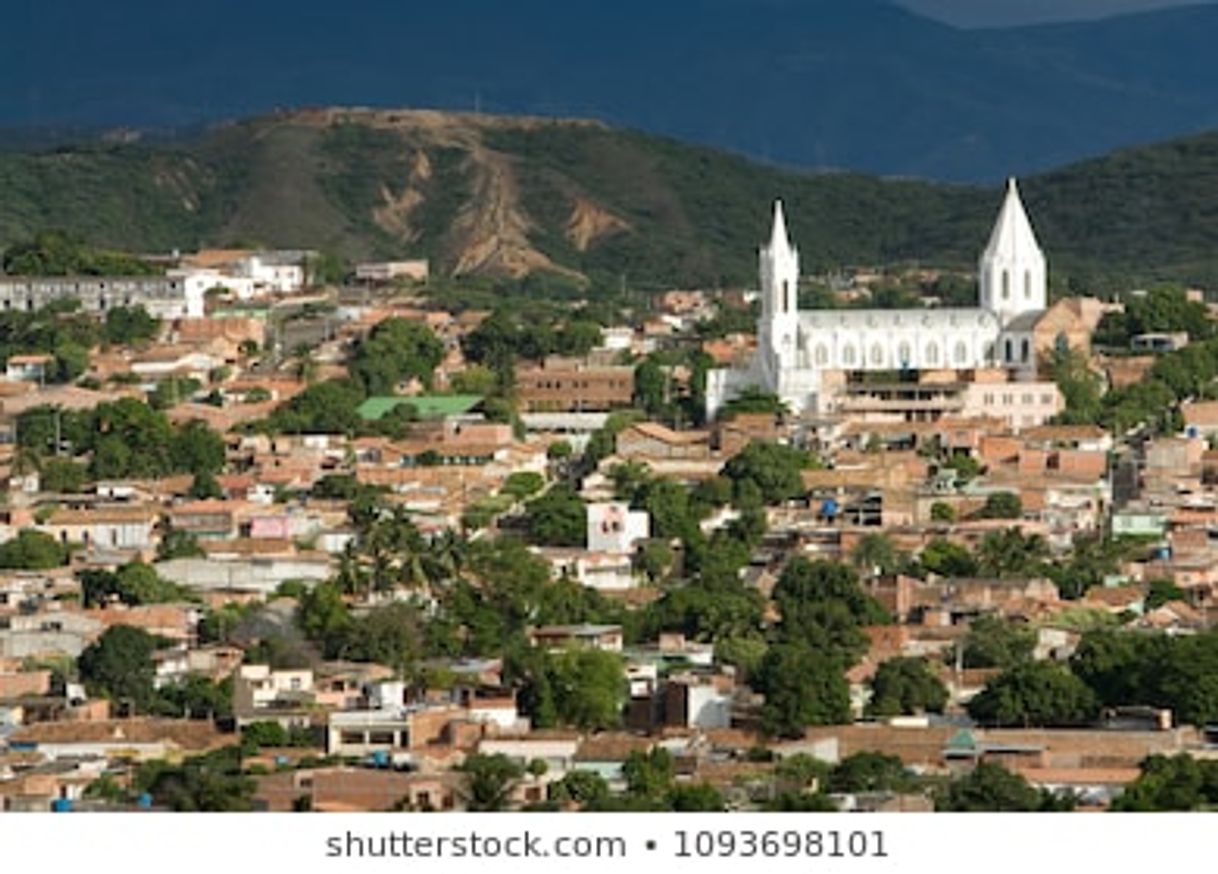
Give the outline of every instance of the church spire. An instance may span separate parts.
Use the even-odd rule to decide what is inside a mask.
[[[786,226],[782,203],[781,199],[777,199],[774,206],[774,217],[770,245],[771,251],[785,251],[790,249],[790,242]]]
[[[1018,259],[1040,254],[1040,249],[1033,230],[1021,200],[1016,180],[1013,176],[1008,181],[1005,199],[984,254],[988,258],[997,258]]]

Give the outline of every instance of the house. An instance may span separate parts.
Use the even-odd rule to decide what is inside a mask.
[[[650,518],[648,512],[631,510],[628,504],[619,502],[589,504],[587,508],[587,549],[591,552],[600,552],[620,554],[632,553],[639,542],[650,537]]]
[[[1191,435],[1209,437],[1218,433],[1218,401],[1186,401],[1180,405],[1180,411],[1184,421],[1186,430]]]
[[[366,262],[355,264],[355,274],[357,280],[371,284],[391,283],[403,280],[419,283],[427,282],[429,274],[429,262],[425,259],[376,262]]]
[[[701,460],[710,456],[710,433],[703,431],[692,431],[678,432],[654,422],[641,422],[630,426],[618,434],[616,441],[616,454],[625,459],[696,459]]]
[[[273,670],[267,665],[252,664],[241,666],[234,677],[233,692],[233,707],[238,726],[260,721],[275,721],[287,728],[306,726],[310,723],[309,707],[315,701],[313,672],[310,668]]]
[[[321,812],[360,812],[401,810],[428,811],[453,811],[461,809],[464,775],[454,772],[434,774],[351,767],[329,767],[292,770],[258,776],[254,797],[255,811],[286,812],[303,809]]]
[[[152,635],[183,644],[194,644],[197,626],[201,616],[200,610],[193,604],[147,604],[131,606],[120,604],[101,609],[86,611],[85,615],[101,622],[105,628],[121,625],[141,628]]]
[[[396,763],[413,762],[415,750],[449,739],[454,724],[469,720],[467,711],[456,706],[402,705],[399,698],[371,698],[369,708],[328,713],[326,729],[326,750],[329,755],[348,756],[378,756]],[[381,686],[405,685],[385,683]]]
[[[38,529],[54,537],[63,544],[78,544],[88,548],[103,550],[147,550],[153,547],[158,538],[156,528],[160,513],[154,505],[102,505],[79,509],[57,508]]]
[[[98,616],[78,611],[55,609],[45,609],[34,612],[0,617],[0,657],[25,659],[61,655],[75,658],[103,632],[105,625]]]
[[[551,356],[540,366],[520,366],[516,372],[516,391],[526,411],[602,411],[632,406],[634,391],[634,368],[626,366],[591,366],[576,360]]]
[[[199,755],[230,743],[232,738],[220,734],[211,721],[139,717],[119,720],[36,723],[19,729],[9,736],[10,750],[37,752],[49,760],[90,758],[143,761],[162,759],[174,761],[189,755]]]
[[[561,730],[536,730],[526,734],[485,736],[478,743],[476,749],[480,755],[503,755],[523,765],[534,760],[545,761],[548,767],[548,772],[560,776],[573,767],[576,755],[581,743],[581,736],[576,732]]]
[[[6,364],[5,376],[9,381],[20,382],[44,383],[54,364],[55,360],[54,356],[43,354],[33,355],[13,355],[8,357]]]
[[[235,537],[237,533],[237,523],[234,503],[221,500],[198,500],[184,503],[171,508],[168,512],[169,521],[174,530],[186,532],[200,539],[216,538],[223,539]]]
[[[621,591],[635,588],[639,584],[634,574],[634,564],[631,554],[616,552],[594,552],[590,550],[563,548],[542,548],[532,547],[531,551],[545,559],[550,565],[553,576],[571,578],[583,586],[600,591]]]
[[[618,625],[598,625],[585,624],[575,625],[549,626],[529,629],[528,634],[531,645],[555,650],[570,647],[584,647],[611,652],[621,652],[623,644],[622,628]]]

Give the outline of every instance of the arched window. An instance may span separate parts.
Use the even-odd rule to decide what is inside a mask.
[[[955,347],[955,362],[958,366],[967,363],[968,355],[967,345],[962,341],[958,341]]]
[[[908,367],[911,363],[912,358],[910,345],[908,342],[902,341],[899,346],[898,350],[899,362],[902,367]]]
[[[1008,270],[1004,270],[1002,273],[1002,300],[1009,300],[1010,296],[1010,275]]]
[[[1005,342],[1005,360],[1008,362],[1012,362],[1014,358],[1013,342],[1008,338]]]
[[[1030,270],[1025,270],[1024,277],[1024,285],[1025,299],[1031,300],[1032,294],[1032,279]]]
[[[842,361],[845,366],[853,366],[855,363],[855,350],[852,344],[846,344],[842,350]]]
[[[790,296],[789,281],[784,280],[782,285],[783,297],[783,312],[788,314],[791,310],[790,303]]]
[[[884,350],[880,343],[875,343],[872,348],[871,353],[871,360],[873,365],[878,366],[882,366],[884,362]]]
[[[1030,341],[1026,338],[1021,341],[1021,360],[1026,364],[1030,358]]]
[[[939,364],[940,353],[938,344],[934,342],[929,342],[926,348],[926,361],[928,365],[935,366]]]
[[[828,349],[825,344],[822,343],[817,345],[815,352],[815,363],[819,366],[824,366],[828,364],[829,356]]]

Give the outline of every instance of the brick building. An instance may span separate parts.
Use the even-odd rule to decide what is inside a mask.
[[[627,366],[590,366],[578,360],[550,357],[540,366],[521,367],[516,370],[516,384],[518,394],[526,412],[559,411],[573,412],[600,411],[632,406],[634,390],[634,370]]]

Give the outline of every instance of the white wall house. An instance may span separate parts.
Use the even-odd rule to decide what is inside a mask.
[[[645,511],[632,511],[625,502],[591,503],[587,509],[587,549],[591,552],[624,554],[633,552],[639,541],[647,539],[650,535],[649,514]]]

